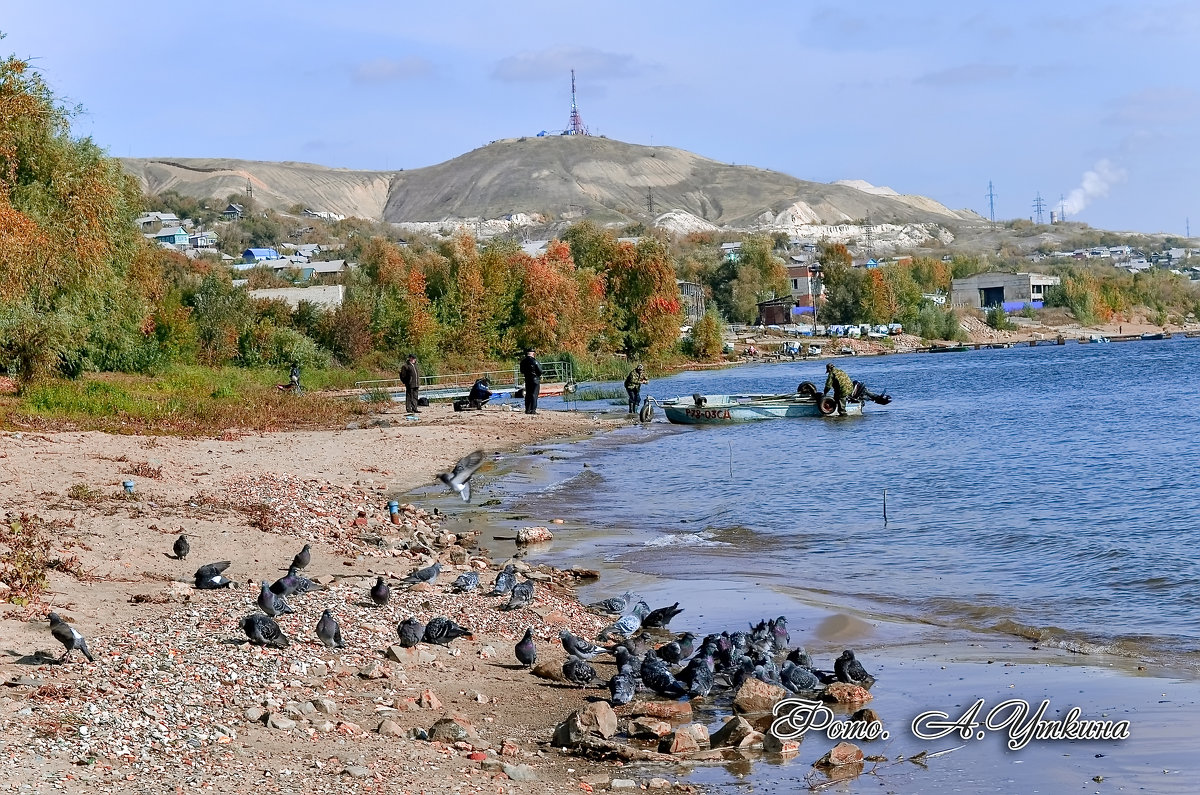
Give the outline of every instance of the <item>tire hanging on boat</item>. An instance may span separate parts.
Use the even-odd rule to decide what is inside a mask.
[[[653,416],[654,407],[649,397],[644,400],[644,401],[639,413],[639,420],[644,423],[650,422]]]
[[[802,396],[810,397],[817,395],[817,389],[814,383],[810,381],[804,381],[799,384],[796,391]]]
[[[829,416],[835,413],[837,409],[837,402],[836,398],[830,395],[826,395],[819,398],[817,404],[818,410],[822,416]]]

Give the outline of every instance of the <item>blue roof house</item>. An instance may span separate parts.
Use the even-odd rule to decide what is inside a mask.
[[[249,262],[257,262],[280,259],[280,255],[276,249],[272,248],[248,248],[243,253],[243,259]]]

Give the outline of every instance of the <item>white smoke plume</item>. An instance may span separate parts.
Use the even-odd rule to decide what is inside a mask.
[[[1087,171],[1083,176],[1080,186],[1074,189],[1068,194],[1063,203],[1063,209],[1066,215],[1072,216],[1080,212],[1093,200],[1107,196],[1111,187],[1123,181],[1126,177],[1126,172],[1122,169],[1116,167],[1107,159],[1102,159],[1095,164],[1092,170]]]

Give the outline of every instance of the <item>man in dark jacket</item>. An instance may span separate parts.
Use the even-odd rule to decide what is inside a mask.
[[[473,385],[468,396],[468,404],[471,409],[482,409],[491,398],[493,394],[490,388],[490,381],[486,376],[477,380]]]
[[[542,369],[535,357],[536,352],[533,348],[525,349],[524,356],[520,363],[520,371],[524,380],[524,391],[525,413],[531,415],[536,414],[542,373]]]
[[[416,355],[410,353],[407,357],[406,363],[400,368],[400,379],[405,387],[406,411],[410,414],[419,413],[418,396],[421,380],[421,373],[417,361]]]
[[[837,405],[837,412],[839,416],[847,416],[847,400],[853,389],[853,383],[847,374],[842,370],[836,367],[831,363],[826,364],[827,378],[822,395],[827,394],[832,388]]]
[[[637,413],[640,400],[640,392],[641,386],[648,383],[648,380],[644,374],[643,364],[639,364],[627,376],[624,383],[624,387],[628,395],[629,407],[629,413],[633,414]]]

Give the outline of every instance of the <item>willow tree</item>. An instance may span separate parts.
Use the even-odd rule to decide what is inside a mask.
[[[10,57],[0,62],[0,360],[0,366],[17,372],[21,385],[40,373],[58,368],[77,371],[87,357],[89,342],[116,318],[128,319],[129,333],[136,336],[153,310],[137,285],[127,281],[127,270],[144,242],[132,222],[140,208],[141,196],[134,181],[90,139],[70,135],[71,112],[59,103],[45,81],[25,60]]]

